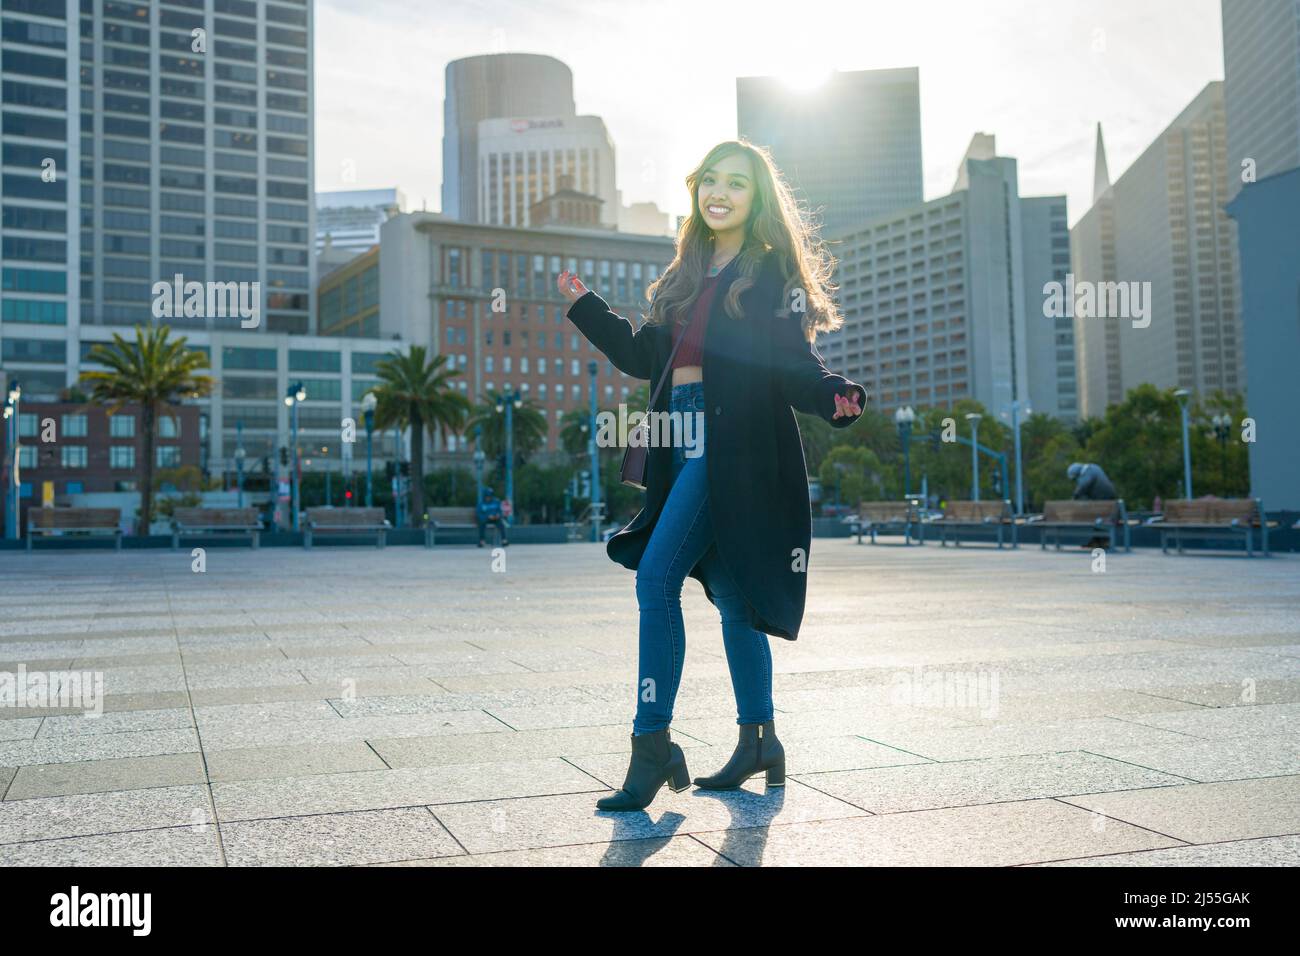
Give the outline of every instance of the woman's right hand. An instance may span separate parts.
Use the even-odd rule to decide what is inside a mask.
[[[574,302],[590,291],[575,274],[565,270],[558,275],[557,286],[560,294],[570,302]]]

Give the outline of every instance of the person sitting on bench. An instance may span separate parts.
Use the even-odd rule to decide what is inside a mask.
[[[484,488],[483,498],[476,511],[479,538],[478,547],[484,547],[486,543],[486,529],[489,524],[496,524],[500,530],[502,546],[508,546],[508,541],[505,521],[500,501],[496,499],[492,487]]]
[[[1116,496],[1115,488],[1103,469],[1098,464],[1077,462],[1070,465],[1067,470],[1067,476],[1077,483],[1072,495],[1073,500],[1114,500]],[[1100,535],[1094,535],[1090,540],[1081,546],[1084,550],[1092,550],[1097,548],[1106,549],[1109,542],[1107,538]]]

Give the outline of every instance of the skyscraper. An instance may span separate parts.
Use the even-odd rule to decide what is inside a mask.
[[[1224,95],[1227,118],[1228,198],[1235,197],[1242,185],[1243,163],[1253,163],[1255,180],[1300,166],[1300,0],[1221,0],[1224,59]]]
[[[1075,316],[1076,342],[1079,351],[1081,410],[1085,416],[1098,416],[1137,384],[1150,383],[1162,388],[1185,387],[1195,391],[1244,391],[1245,379],[1232,222],[1223,210],[1228,179],[1223,82],[1209,83],[1108,190],[1104,190],[1072,232],[1073,272],[1076,283],[1136,283],[1150,316]]]
[[[473,56],[450,61],[445,68],[445,81],[442,188],[441,213],[468,223],[479,221],[479,122],[485,119],[576,116],[571,69],[560,60],[544,55],[512,53]]]
[[[828,234],[922,202],[923,186],[918,69],[905,68],[869,71],[834,72],[824,85],[809,91],[797,90],[776,77],[742,77],[737,79],[738,135],[768,149],[800,199],[806,202]]]
[[[78,327],[153,321],[156,282],[241,283],[260,292],[258,327],[264,331],[308,332],[314,291],[312,182],[312,8],[310,0],[165,0],[139,4],[122,0],[6,0],[0,63],[3,69],[4,322],[66,327],[67,363],[75,366]],[[218,330],[248,328],[238,315],[168,315],[174,327]]]

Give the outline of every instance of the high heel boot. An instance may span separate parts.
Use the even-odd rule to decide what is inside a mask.
[[[761,724],[739,724],[739,739],[735,750],[725,766],[717,773],[711,776],[694,778],[694,783],[700,788],[717,790],[737,788],[753,775],[766,771],[766,782],[769,787],[785,785],[785,757],[783,747],[776,735],[773,719]]]
[[[621,790],[597,800],[597,808],[603,810],[624,811],[641,810],[653,800],[665,781],[675,793],[684,790],[691,784],[682,748],[670,740],[669,732],[666,728],[656,732],[631,736],[631,761]]]

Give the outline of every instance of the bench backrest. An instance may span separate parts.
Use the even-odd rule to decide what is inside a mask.
[[[944,513],[944,520],[961,521],[979,521],[1008,522],[1012,519],[1009,501],[992,501],[951,501],[947,503]]]
[[[476,508],[470,507],[437,506],[426,509],[429,520],[447,524],[476,524]]]
[[[874,522],[907,521],[913,513],[911,503],[904,501],[900,502],[870,502],[860,504],[858,510],[860,520]]]
[[[314,507],[306,509],[307,520],[313,524],[327,526],[366,527],[383,525],[385,518],[385,511],[381,508],[345,508]]]
[[[1260,519],[1257,499],[1246,499],[1216,499],[1178,500],[1166,502],[1164,508],[1164,522],[1170,524],[1196,524],[1227,525],[1236,520],[1242,523],[1258,524]]]
[[[1119,500],[1049,500],[1044,503],[1043,520],[1048,523],[1080,523],[1091,524],[1099,520],[1103,522],[1117,522],[1120,517]]]
[[[99,528],[117,528],[120,520],[120,508],[52,507],[31,507],[27,513],[29,527],[46,529]]]
[[[182,527],[253,527],[259,524],[260,517],[257,508],[176,508],[173,513],[173,520]]]

